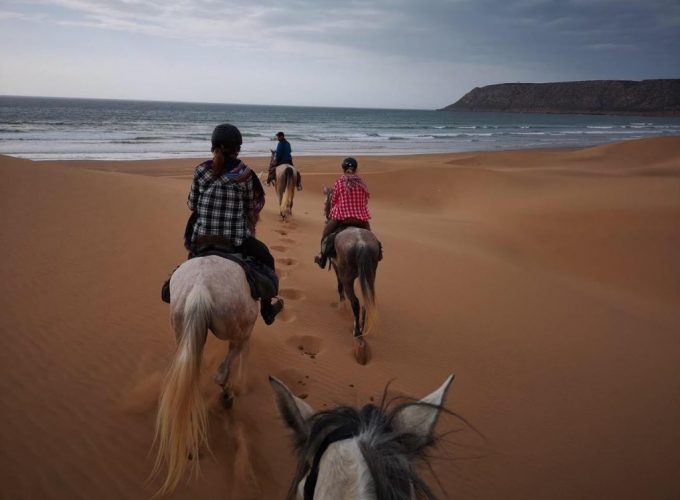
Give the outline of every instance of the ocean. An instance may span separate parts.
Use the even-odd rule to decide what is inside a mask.
[[[583,147],[628,139],[680,134],[680,118],[672,117],[533,114],[519,113],[477,113],[416,110],[337,108],[111,100],[0,96],[0,154],[38,160],[100,159],[123,160],[204,157],[209,155],[211,130],[219,123],[230,122],[239,127],[244,137],[242,156],[267,156],[276,145],[275,133],[282,129],[291,143],[294,155],[390,155],[541,148]]]

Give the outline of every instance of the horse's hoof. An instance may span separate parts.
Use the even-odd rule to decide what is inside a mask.
[[[230,409],[233,407],[234,397],[233,393],[231,391],[223,390],[219,398],[219,400],[221,404],[224,409]]]
[[[370,359],[370,351],[368,343],[364,339],[363,337],[359,336],[360,337],[355,337],[354,342],[353,353],[356,360],[360,365],[366,365]]]

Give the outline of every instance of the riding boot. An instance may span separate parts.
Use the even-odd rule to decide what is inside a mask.
[[[162,301],[169,304],[170,302],[170,278],[169,278],[163,283],[161,291],[161,295]]]
[[[261,314],[264,321],[266,325],[270,325],[274,322],[275,318],[282,310],[284,305],[283,300],[279,298],[274,298],[275,302],[271,302],[272,299],[261,298],[260,301]]]
[[[162,286],[161,293],[161,297],[162,301],[169,304],[171,302],[170,293],[170,281],[172,277],[172,276],[179,266],[177,266],[170,275],[167,280],[166,280]]]
[[[327,264],[327,253],[328,237],[323,237],[321,241],[320,247],[320,251],[319,255],[315,256],[314,261],[321,269],[325,269]]]
[[[314,261],[321,269],[325,269],[327,264],[327,257],[322,253],[320,253],[320,254],[314,257]]]

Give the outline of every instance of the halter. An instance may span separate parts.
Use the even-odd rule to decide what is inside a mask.
[[[356,422],[339,427],[327,435],[324,439],[316,452],[312,465],[304,485],[304,500],[313,500],[319,472],[319,466],[322,456],[330,445],[336,442],[357,436],[357,427]]]

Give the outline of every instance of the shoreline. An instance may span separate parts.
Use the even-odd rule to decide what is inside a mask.
[[[638,139],[634,139],[588,147],[559,147],[529,149],[448,153],[434,153],[399,155],[355,155],[362,173],[376,173],[409,169],[420,166],[431,167],[439,164],[443,168],[450,166],[475,166],[505,170],[542,167],[542,162],[580,162],[593,173],[615,174],[624,172],[628,169],[643,169],[645,155],[655,155],[658,148],[665,150],[680,144],[680,135]],[[31,160],[4,155],[0,156],[30,162],[37,165],[58,165],[64,167],[145,175],[153,175],[162,177],[191,176],[195,167],[211,156],[186,158],[131,160]],[[353,155],[297,155],[294,160],[303,175],[331,174],[340,172],[339,166],[343,158]],[[269,157],[247,155],[238,155],[256,173],[267,171]],[[617,153],[618,167],[600,169],[597,161],[611,152]],[[628,151],[630,155],[617,152]]]

